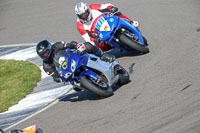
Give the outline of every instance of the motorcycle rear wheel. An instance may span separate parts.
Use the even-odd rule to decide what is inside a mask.
[[[108,97],[113,95],[113,91],[111,87],[106,83],[104,84],[107,84],[108,87],[106,89],[102,88],[94,83],[93,84],[93,80],[92,82],[88,77],[84,76],[83,75],[80,79],[81,86],[82,86],[86,89],[102,97]]]
[[[126,46],[128,47],[136,50],[143,53],[148,53],[149,52],[149,48],[145,45],[140,44],[134,40],[130,38],[124,34],[121,34],[119,37],[120,42]]]

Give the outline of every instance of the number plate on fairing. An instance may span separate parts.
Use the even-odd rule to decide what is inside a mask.
[[[96,28],[100,31],[111,31],[110,27],[108,23],[105,19],[106,18],[102,17],[97,21],[96,26]]]

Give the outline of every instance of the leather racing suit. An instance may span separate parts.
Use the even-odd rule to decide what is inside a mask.
[[[57,42],[52,45],[52,49],[53,49],[51,54],[49,58],[44,61],[43,59],[43,68],[44,70],[47,74],[52,76],[54,81],[59,82],[61,82],[61,80],[57,71],[53,62],[53,59],[55,55],[59,50],[63,50],[68,48],[73,49],[78,49],[78,51],[83,52],[83,51],[88,53],[95,54],[95,55],[100,57],[103,60],[111,62],[115,59],[115,57],[110,55],[104,54],[103,53],[101,49],[97,47],[92,45],[92,44],[88,42],[82,43],[78,43],[74,41],[69,42],[71,43],[63,42]]]
[[[77,20],[77,28],[84,40],[91,43],[91,44],[95,45],[95,44],[104,51],[107,51],[111,49],[111,46],[103,43],[104,42],[97,42],[96,39],[98,39],[96,33],[94,31],[95,25],[98,19],[102,16],[104,12],[110,12],[110,9],[114,7],[115,6],[111,4],[89,4],[90,12],[91,10],[92,16],[91,21],[83,23],[83,21],[82,23],[78,17]],[[130,21],[131,23],[131,19],[130,19],[124,15],[120,12],[117,12],[115,15],[119,16],[120,18],[124,18]],[[115,7],[117,10],[118,8]]]

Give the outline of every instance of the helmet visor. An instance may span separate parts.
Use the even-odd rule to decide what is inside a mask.
[[[43,56],[44,58],[49,57],[49,52],[50,54],[49,50],[48,50],[44,52]]]
[[[88,10],[84,13],[83,13],[80,15],[81,19],[86,20],[88,19],[89,14],[89,10]]]

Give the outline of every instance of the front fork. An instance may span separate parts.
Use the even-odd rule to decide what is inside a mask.
[[[138,37],[136,36],[135,35],[124,28],[121,28],[122,33],[123,33],[129,37],[135,40],[136,41],[138,41]]]
[[[120,28],[121,35],[122,34],[124,34],[134,40],[137,41],[139,40],[137,36],[135,36],[135,35],[124,28]],[[113,38],[114,40],[115,41],[118,43],[121,41],[116,37]]]

